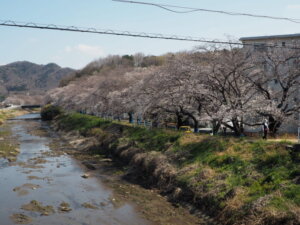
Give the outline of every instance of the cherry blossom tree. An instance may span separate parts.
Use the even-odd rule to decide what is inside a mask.
[[[251,76],[256,73],[255,66],[250,59],[252,55],[248,52],[230,45],[230,48],[221,50],[217,47],[206,52],[202,58],[202,62],[206,62],[206,67],[205,74],[206,78],[204,81],[207,89],[209,90],[206,94],[206,101],[207,103],[205,108],[206,114],[210,117],[214,126],[215,133],[221,125],[233,130],[236,135],[240,135],[244,132],[245,118],[253,116],[253,104],[255,104],[254,98],[255,94],[252,83],[245,78]]]

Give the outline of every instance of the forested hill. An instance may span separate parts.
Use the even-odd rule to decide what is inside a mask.
[[[48,90],[57,87],[61,79],[75,70],[68,68],[62,68],[56,64],[52,63],[45,65],[40,65],[25,61],[16,62],[2,66],[0,66],[0,95],[2,99],[7,96],[13,94],[22,94],[26,93],[33,94],[43,94]]]
[[[119,77],[116,79],[120,80],[122,76],[129,72],[134,70],[134,68],[140,67],[145,68],[153,66],[160,66],[165,63],[166,55],[160,56],[146,56],[141,53],[137,53],[134,55],[125,55],[121,56],[117,55],[111,55],[105,58],[100,58],[90,63],[81,70],[76,71],[68,76],[62,79],[60,83],[60,87],[67,86],[70,82],[74,81],[82,82],[86,83],[88,78],[92,76],[99,77],[97,79],[106,78],[111,81],[112,77]]]

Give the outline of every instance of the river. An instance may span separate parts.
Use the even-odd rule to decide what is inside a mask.
[[[8,121],[1,129],[4,130],[10,130],[11,134],[10,141],[17,145],[20,151],[15,161],[10,162],[4,159],[0,159],[0,225],[27,224],[38,225],[142,225],[161,224],[154,222],[150,219],[144,217],[133,203],[129,201],[121,204],[116,204],[116,198],[112,190],[98,177],[90,177],[86,178],[82,177],[87,171],[80,163],[62,151],[53,148],[53,146],[62,146],[63,144],[59,137],[48,128],[48,126],[39,120],[32,120],[37,118],[38,114],[31,114],[20,117],[15,120]],[[179,222],[182,224],[201,224],[197,222]],[[166,201],[163,197],[161,201]]]

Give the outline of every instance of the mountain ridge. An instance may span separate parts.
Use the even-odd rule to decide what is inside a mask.
[[[33,63],[28,61],[17,61],[4,65],[0,66],[0,99],[2,100],[9,96],[17,94],[18,95],[43,95],[47,91],[58,86],[60,80],[69,74],[76,71],[70,68],[63,68],[58,65],[54,63],[49,63],[45,65]]]

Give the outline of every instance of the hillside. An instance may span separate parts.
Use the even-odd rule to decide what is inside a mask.
[[[118,77],[122,77],[124,75],[128,72],[134,70],[134,68],[140,67],[144,68],[154,66],[159,66],[163,64],[166,56],[145,56],[142,54],[137,54],[133,55],[125,55],[121,56],[117,55],[112,55],[104,58],[100,58],[90,63],[81,70],[77,71],[62,79],[59,86],[62,87],[66,86],[72,82],[77,80],[80,84],[82,79],[86,81],[89,77],[93,76],[98,77],[111,77],[115,75]]]
[[[44,93],[48,90],[57,87],[61,79],[75,70],[68,68],[62,68],[56,64],[52,63],[45,65],[40,65],[32,63],[25,61],[20,62],[16,62],[2,66],[0,66],[0,98],[3,99],[8,96],[17,95],[25,95],[23,94],[32,95],[39,95]]]

